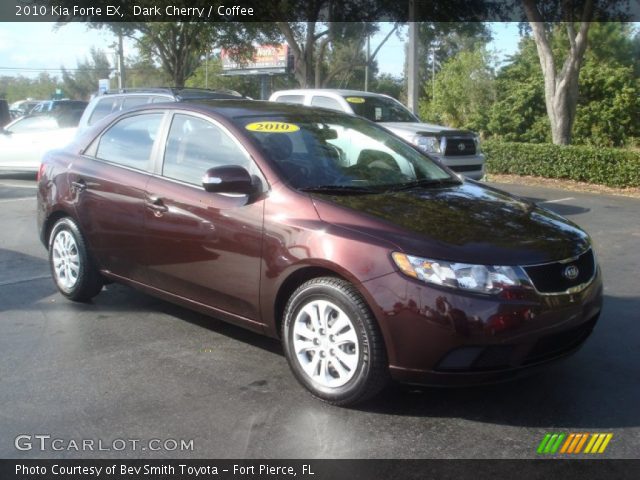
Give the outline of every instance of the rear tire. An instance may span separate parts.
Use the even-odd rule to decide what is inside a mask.
[[[84,302],[88,301],[99,293],[103,286],[103,281],[89,253],[84,239],[76,223],[70,218],[66,217],[57,221],[53,227],[49,239],[49,263],[54,281],[59,291],[66,297],[74,301]]]
[[[282,330],[283,345],[288,362],[297,380],[315,396],[333,405],[348,406],[367,400],[381,391],[388,382],[388,364],[383,340],[376,321],[362,296],[354,286],[345,280],[331,277],[321,277],[306,282],[295,291],[286,305]]]

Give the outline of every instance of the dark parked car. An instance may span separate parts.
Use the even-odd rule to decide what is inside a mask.
[[[7,101],[3,99],[0,99],[0,128],[4,127],[6,125],[11,121],[12,117]]]
[[[68,148],[48,153],[38,175],[38,220],[41,239],[48,248],[53,279],[64,296],[84,302],[99,293],[105,280],[121,282],[168,300],[282,340],[287,359],[297,379],[316,396],[334,404],[349,405],[373,396],[391,379],[420,384],[470,384],[508,378],[575,351],[590,334],[603,304],[601,276],[588,235],[570,221],[520,198],[470,180],[462,180],[406,142],[367,120],[327,110],[272,103],[237,100],[145,105],[99,122]]]
[[[88,104],[88,102],[76,100],[49,100],[38,102],[27,114],[34,114],[49,113],[56,114],[74,111],[83,111]]]

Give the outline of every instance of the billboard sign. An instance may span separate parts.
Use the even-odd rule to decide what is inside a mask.
[[[255,46],[255,52],[252,59],[242,62],[232,59],[230,50],[226,49],[221,50],[221,57],[224,74],[276,74],[287,73],[288,61],[288,46],[285,44],[277,45],[261,45]]]

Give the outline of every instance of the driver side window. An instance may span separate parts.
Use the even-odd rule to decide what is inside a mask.
[[[183,114],[175,114],[172,121],[165,149],[162,174],[163,176],[195,185],[201,185],[204,173],[210,168],[228,165],[238,165],[250,170],[252,162],[248,156],[242,151],[228,134],[219,127],[210,122],[197,117]]]

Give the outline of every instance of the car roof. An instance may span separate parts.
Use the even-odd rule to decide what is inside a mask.
[[[157,87],[152,88],[143,88],[123,89],[115,91],[108,91],[97,97],[100,98],[106,96],[110,97],[115,96],[125,96],[148,95],[164,96],[174,98],[180,101],[196,98],[227,98],[231,99],[240,98],[246,98],[241,94],[232,90],[221,89],[217,90],[198,88],[193,88]]]
[[[155,109],[164,109],[169,108],[178,110],[183,109],[189,109],[205,113],[213,113],[223,117],[231,119],[240,117],[261,116],[274,116],[290,114],[302,115],[309,114],[316,114],[350,116],[337,111],[320,108],[303,106],[299,105],[264,101],[251,100],[207,99],[202,99],[199,98],[186,100],[180,103],[171,102],[150,104],[140,106],[121,112],[125,114],[137,111]]]
[[[282,90],[274,92],[274,94],[282,95],[285,94],[313,94],[322,93],[335,94],[341,96],[360,96],[383,97],[388,97],[388,95],[372,92],[368,92],[356,90],[344,89],[292,89],[288,90]]]

